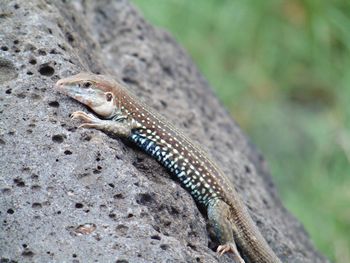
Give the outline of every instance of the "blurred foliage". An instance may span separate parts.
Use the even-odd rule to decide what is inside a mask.
[[[264,1],[242,0],[133,0],[150,22],[168,30],[184,45],[234,117],[264,153],[267,158],[284,203],[304,224],[317,247],[334,262],[350,262],[350,77],[350,0],[276,0]]]

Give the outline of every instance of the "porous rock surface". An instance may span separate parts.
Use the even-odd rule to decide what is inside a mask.
[[[188,193],[178,185],[158,163],[127,142],[110,137],[99,131],[77,129],[78,122],[70,121],[69,114],[76,110],[87,110],[82,105],[54,91],[53,85],[58,79],[84,70],[112,75],[125,82],[136,95],[180,128],[212,156],[234,184],[268,242],[284,262],[327,262],[324,258],[315,250],[302,226],[282,205],[274,187],[262,156],[257,152],[218,101],[186,53],[168,34],[149,25],[128,1],[57,1],[51,0],[15,1],[1,0],[0,5],[0,243],[0,262],[232,262],[232,257],[225,255],[219,259],[213,250],[218,244],[207,231],[205,213],[199,210]]]

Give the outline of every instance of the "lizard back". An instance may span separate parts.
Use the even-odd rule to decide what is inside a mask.
[[[253,262],[280,262],[263,237],[250,216],[246,207],[243,203],[232,185],[223,173],[207,156],[199,147],[195,145],[181,132],[161,116],[153,112],[149,107],[138,100],[131,93],[120,86],[119,97],[120,103],[119,107],[121,111],[139,123],[141,127],[133,130],[129,139],[139,146],[141,149],[153,157],[173,174],[181,184],[192,196],[198,203],[208,208],[209,205],[214,205],[218,200],[222,200],[230,206],[234,237],[238,244]]]

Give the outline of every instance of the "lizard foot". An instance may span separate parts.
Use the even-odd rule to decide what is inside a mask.
[[[91,114],[88,114],[82,111],[76,111],[71,114],[71,119],[78,119],[83,121],[86,122],[82,124],[78,127],[81,128],[98,128],[101,120]]]
[[[235,262],[241,263],[245,263],[245,262],[240,255],[235,244],[233,243],[229,243],[222,245],[218,246],[217,251],[217,253],[221,256],[226,253],[228,252],[232,252],[235,259]]]

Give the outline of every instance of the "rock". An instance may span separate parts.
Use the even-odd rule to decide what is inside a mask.
[[[229,255],[219,258],[213,250],[218,243],[207,233],[205,213],[200,212],[189,194],[176,183],[160,165],[129,143],[94,130],[76,129],[78,123],[70,120],[69,114],[76,110],[87,110],[84,106],[56,92],[52,86],[59,78],[83,71],[110,74],[125,82],[135,94],[181,129],[212,156],[234,184],[268,242],[284,262],[328,262],[325,258],[315,250],[302,226],[282,205],[266,167],[265,161],[223,108],[184,50],[166,33],[149,25],[127,1],[51,1],[47,0],[19,1],[2,0],[0,4],[0,147],[1,161],[0,202],[1,220],[0,243],[0,262],[233,262]]]

